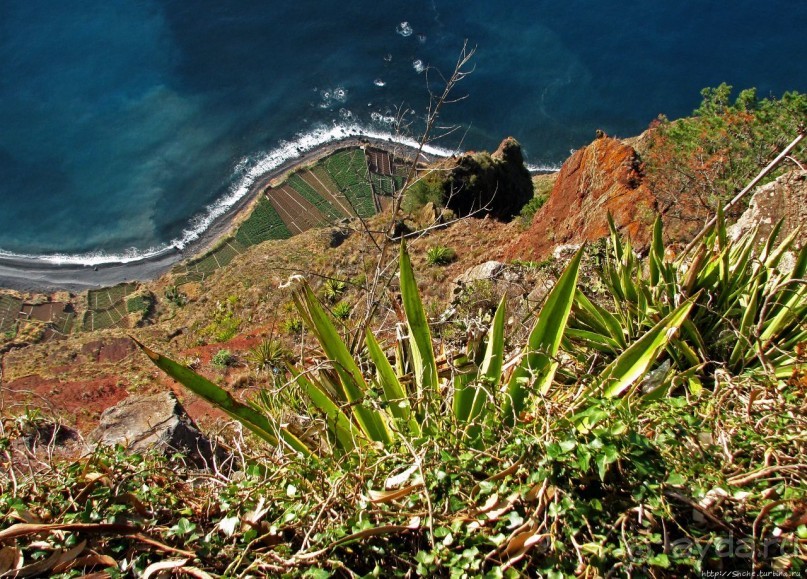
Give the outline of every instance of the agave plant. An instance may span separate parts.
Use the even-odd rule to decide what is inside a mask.
[[[582,247],[572,259],[549,294],[536,319],[523,350],[505,364],[504,337],[506,302],[501,300],[489,329],[479,365],[465,355],[446,357],[437,354],[405,244],[400,245],[400,286],[405,323],[396,345],[397,356],[394,363],[388,359],[376,335],[369,329],[365,336],[366,351],[372,370],[366,374],[343,340],[326,311],[305,281],[293,290],[293,299],[303,322],[318,341],[325,362],[309,368],[288,367],[289,375],[310,401],[311,411],[325,417],[331,452],[344,455],[372,446],[392,447],[404,439],[413,443],[443,431],[456,432],[459,441],[473,446],[484,431],[495,433],[516,426],[541,396],[550,392],[558,365],[557,357],[575,298]],[[694,303],[691,298],[658,321],[586,386],[581,402],[592,396],[628,395],[680,328]],[[215,384],[182,366],[144,347],[154,363],[189,389],[226,411],[264,440],[310,456],[321,449],[295,435],[288,426],[259,411],[260,405],[241,403]]]
[[[695,249],[692,257],[682,256],[676,261],[665,260],[661,221],[657,218],[646,268],[634,254],[629,243],[621,240],[612,221],[607,262],[603,270],[603,282],[613,298],[613,308],[609,310],[592,302],[581,291],[577,292],[567,337],[608,356],[615,356],[637,341],[649,328],[688,300],[695,302],[692,313],[683,324],[680,336],[670,342],[668,353],[677,370],[692,373],[708,364],[718,363],[733,374],[764,368],[780,376],[790,375],[797,364],[796,346],[807,339],[807,286],[802,279],[807,269],[807,248],[801,249],[792,268],[782,271],[782,257],[793,247],[796,231],[777,245],[781,223],[775,227],[759,252],[755,252],[755,234],[750,234],[735,242],[728,239],[724,218],[721,210],[714,228]]]
[[[272,371],[284,367],[285,362],[289,355],[279,340],[267,337],[250,349],[247,357],[254,365],[257,371]]]
[[[427,265],[447,265],[456,259],[456,252],[452,249],[448,247],[437,245],[439,246],[434,246],[427,249],[426,258]]]
[[[327,278],[323,284],[323,294],[326,299],[332,303],[337,301],[342,295],[346,291],[347,285],[345,281],[333,278]]]

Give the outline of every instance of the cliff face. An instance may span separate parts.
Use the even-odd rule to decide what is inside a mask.
[[[557,245],[594,241],[608,234],[607,213],[611,214],[618,229],[640,247],[649,243],[655,212],[655,200],[645,183],[638,153],[630,146],[610,137],[602,137],[574,153],[563,165],[547,202],[536,214],[528,231],[506,249],[507,259],[545,259]]]

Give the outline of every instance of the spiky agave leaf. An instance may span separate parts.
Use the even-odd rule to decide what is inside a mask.
[[[583,394],[582,398],[599,393],[606,397],[615,397],[622,394],[639,380],[650,368],[657,358],[659,354],[673,338],[689,314],[698,296],[696,295],[685,302],[666,316],[606,367]]]
[[[311,450],[285,427],[272,421],[268,417],[249,406],[235,400],[230,393],[186,367],[148,348],[132,337],[132,339],[158,368],[190,390],[237,420],[256,435],[273,445],[283,443],[297,452],[311,456]]]
[[[409,336],[409,342],[416,386],[419,390],[419,395],[428,390],[436,390],[439,384],[432,340],[427,318],[423,306],[414,276],[410,258],[405,244],[402,240],[400,250],[400,288]]]
[[[351,451],[362,445],[366,441],[366,437],[352,422],[348,416],[333,400],[326,389],[315,378],[306,375],[289,366],[289,370],[296,382],[302,388],[313,404],[325,417],[327,426],[330,432],[333,433],[340,447],[346,451]]]
[[[398,376],[387,358],[384,354],[378,342],[370,330],[368,329],[366,335],[366,342],[370,356],[376,369],[377,379],[381,386],[384,398],[393,417],[408,426],[411,434],[418,437],[421,433],[421,428],[412,411],[411,404],[406,391],[400,381]]]
[[[352,413],[358,425],[370,440],[388,444],[392,442],[393,436],[387,423],[387,416],[379,409],[367,407],[364,404],[368,388],[360,369],[347,347],[307,283],[303,282],[293,293],[293,299],[302,319],[317,339],[323,351],[332,364],[339,377],[338,383],[334,384],[339,389],[340,401],[351,405]]]
[[[556,357],[563,336],[574,299],[580,263],[585,247],[584,245],[576,253],[547,297],[529,337],[521,362],[514,370],[508,383],[503,413],[503,418],[506,425],[511,426],[525,407],[528,394],[532,391],[546,393],[551,385],[557,366]]]

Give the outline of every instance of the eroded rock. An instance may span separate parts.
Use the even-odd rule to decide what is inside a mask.
[[[796,247],[803,247],[807,241],[807,229],[803,225],[807,222],[807,171],[800,171],[787,172],[774,181],[756,189],[751,200],[748,208],[734,225],[729,228],[729,237],[735,241],[758,227],[756,240],[760,242],[768,238],[778,221],[783,220],[783,225],[778,239],[782,240],[798,227],[803,226],[795,243]]]
[[[123,445],[133,452],[141,452],[156,449],[167,454],[181,452],[196,466],[209,466],[214,457],[222,459],[221,449],[214,449],[210,441],[200,432],[172,392],[168,391],[148,396],[132,396],[109,408],[102,413],[99,426],[88,436],[88,451],[99,445],[110,446]]]
[[[465,287],[479,281],[495,279],[505,268],[505,264],[497,261],[490,261],[471,267],[455,279],[452,289],[452,295],[456,295]]]
[[[563,165],[547,201],[536,214],[529,229],[507,249],[505,257],[541,260],[550,257],[556,246],[595,241],[609,234],[607,215],[611,214],[619,231],[631,239],[635,247],[645,246],[649,241],[656,212],[655,198],[646,186],[639,157],[634,148],[613,138],[603,136],[587,146],[575,152]]]

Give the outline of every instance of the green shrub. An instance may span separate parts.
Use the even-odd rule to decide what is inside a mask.
[[[428,203],[432,203],[436,207],[442,207],[444,204],[444,191],[446,184],[444,176],[438,172],[434,171],[422,176],[416,181],[405,191],[404,198],[402,202],[402,209],[406,212],[411,213],[423,207]]]
[[[264,339],[258,344],[250,349],[248,357],[258,371],[274,371],[282,368],[288,356],[288,353],[281,343],[281,342],[275,339]]]
[[[326,299],[331,302],[335,302],[345,291],[348,285],[344,281],[332,278],[325,279],[323,286],[323,294]]]
[[[332,312],[335,318],[343,321],[348,319],[352,311],[352,307],[349,303],[345,302],[339,302],[333,307]]]
[[[673,369],[659,387],[668,388],[673,384],[694,382],[716,363],[736,376],[751,371],[772,371],[778,376],[789,376],[799,365],[797,344],[807,341],[807,287],[803,280],[807,267],[807,248],[802,248],[791,271],[780,271],[782,257],[794,246],[794,234],[777,244],[780,223],[760,250],[755,249],[755,235],[751,234],[736,242],[728,241],[723,213],[719,212],[716,227],[692,253],[690,260],[665,261],[661,220],[657,218],[647,268],[634,254],[629,243],[621,240],[610,218],[611,235],[602,281],[613,300],[613,308],[606,309],[593,303],[581,292],[577,293],[569,338],[578,339],[605,360],[619,354],[662,317],[667,315],[687,299],[694,300],[694,309],[681,334],[666,348]]]
[[[290,317],[285,320],[283,324],[283,328],[286,333],[290,335],[297,335],[301,333],[303,328],[302,321],[297,317]]]
[[[795,138],[807,117],[807,94],[787,92],[780,98],[759,98],[756,89],[747,89],[740,92],[732,103],[732,87],[724,83],[715,88],[704,88],[701,93],[703,100],[692,116],[674,121],[661,117],[653,133],[649,150],[643,155],[651,189],[664,205],[674,211],[683,205],[691,209],[699,207],[703,214],[712,214],[738,192],[791,141]],[[803,142],[791,153],[794,158],[803,158],[807,148]],[[774,178],[784,169],[780,168],[769,176],[767,180]]]
[[[235,362],[235,358],[229,350],[225,349],[222,349],[217,351],[211,359],[211,363],[216,367],[220,369],[223,369],[230,366]]]
[[[434,246],[427,249],[426,260],[429,265],[446,265],[454,261],[457,257],[456,253],[453,249],[443,246]]]
[[[527,225],[531,223],[537,211],[544,205],[548,198],[548,193],[546,194],[538,194],[531,199],[528,203],[523,206],[520,212],[520,216],[524,224]]]
[[[173,285],[166,288],[164,292],[164,296],[169,302],[178,307],[182,307],[187,304],[188,299],[186,294],[181,291],[177,285]]]
[[[237,296],[230,296],[223,302],[217,302],[212,322],[200,330],[200,335],[205,336],[211,336],[215,342],[225,342],[230,340],[236,336],[241,325],[242,321],[235,311],[235,307],[238,301]]]
[[[148,315],[152,310],[154,303],[154,296],[149,292],[145,293],[142,293],[129,298],[126,301],[126,307],[127,313],[138,313],[144,315]]]

